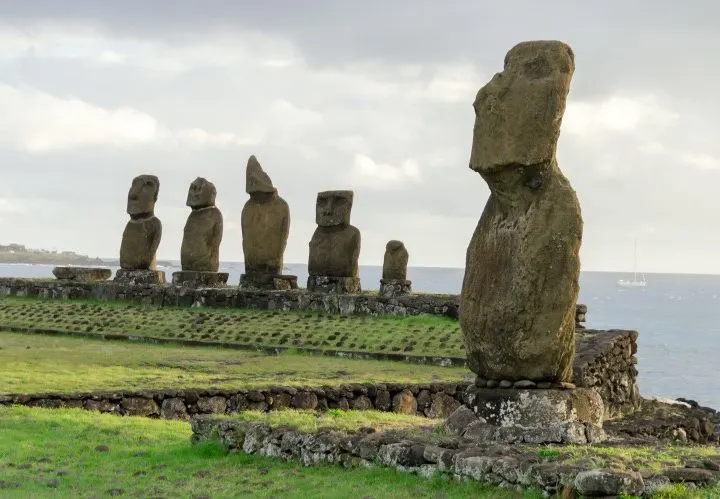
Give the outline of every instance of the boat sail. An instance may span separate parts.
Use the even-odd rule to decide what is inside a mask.
[[[631,280],[619,279],[616,284],[621,287],[642,288],[646,287],[647,282],[644,274],[641,275],[641,280],[638,280],[637,267],[637,241],[635,241],[634,252],[634,256],[633,279]]]

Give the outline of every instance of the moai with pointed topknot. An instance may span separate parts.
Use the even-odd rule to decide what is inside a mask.
[[[381,296],[392,297],[411,293],[411,281],[407,280],[407,267],[409,255],[402,241],[392,240],[387,243],[384,257],[382,277],[380,283],[380,290],[379,292]]]
[[[348,190],[338,191],[326,191],[318,193],[316,203],[316,219],[317,227],[309,244],[309,264],[308,290],[330,293],[359,293],[361,289],[358,271],[358,261],[361,243],[360,231],[349,223],[353,200],[353,192]]]
[[[204,178],[198,177],[190,184],[186,204],[192,210],[186,222],[181,248],[181,263],[182,271],[173,273],[172,280],[173,284],[194,287],[209,287],[223,285],[227,282],[228,273],[218,273],[219,263],[219,248],[223,234],[223,217],[219,209],[215,206],[216,192],[216,186]]]
[[[497,74],[478,92],[473,105],[476,117],[469,166],[487,182],[491,193],[467,250],[465,271],[460,300],[460,322],[470,369],[477,374],[476,384],[465,392],[464,403],[485,423],[497,427],[497,436],[512,435],[515,441],[582,443],[602,438],[603,401],[595,390],[574,387],[571,382],[575,347],[575,320],[580,266],[579,257],[583,226],[579,203],[575,192],[557,165],[556,148],[571,80],[575,67],[573,50],[560,41],[532,41],[517,44],[506,54],[503,72]]]
[[[124,229],[120,250],[120,267],[115,276],[116,281],[132,284],[153,284],[165,282],[164,272],[155,270],[156,258],[156,252],[162,236],[162,225],[160,221],[154,214],[154,207],[158,197],[159,189],[159,180],[157,176],[151,175],[140,175],[133,179],[128,195],[127,204],[127,212],[131,218]]]
[[[284,254],[289,234],[290,214],[288,204],[279,195],[270,178],[253,154],[248,161],[246,171],[246,192],[251,196],[242,209],[241,222],[245,271],[240,280],[240,288],[279,289],[294,289],[298,287],[296,275],[282,275]]]

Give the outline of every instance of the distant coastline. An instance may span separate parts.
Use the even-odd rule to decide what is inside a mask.
[[[70,265],[106,265],[112,263],[93,256],[81,255],[71,251],[62,251],[28,248],[20,244],[12,243],[7,245],[0,244],[0,263],[37,264]]]

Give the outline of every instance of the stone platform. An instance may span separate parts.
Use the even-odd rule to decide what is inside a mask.
[[[108,280],[112,274],[110,268],[90,267],[58,266],[53,269],[52,273],[57,279],[74,281],[79,282],[99,282]]]
[[[195,288],[214,287],[224,286],[227,282],[229,274],[220,272],[196,271],[180,271],[172,273],[172,284]]]
[[[411,287],[412,282],[410,280],[390,279],[381,279],[380,282],[379,295],[387,297],[392,297],[410,294],[412,288]]]
[[[602,427],[604,412],[603,401],[599,394],[591,389],[578,388],[574,389],[521,389],[481,388],[470,385],[463,394],[463,404],[447,421],[448,428],[455,433],[462,434],[464,438],[509,443],[530,443],[534,444],[553,443],[582,444],[600,442],[606,437]]]
[[[165,275],[164,271],[152,270],[148,269],[144,270],[140,270],[118,269],[115,276],[114,281],[119,283],[132,285],[145,284],[165,284]]]
[[[253,273],[249,274],[241,274],[239,285],[241,289],[283,290],[298,289],[297,276],[291,275]]]
[[[353,294],[361,292],[360,280],[359,277],[341,277],[327,276],[309,275],[307,282],[307,290],[313,292],[319,292],[333,294]]]

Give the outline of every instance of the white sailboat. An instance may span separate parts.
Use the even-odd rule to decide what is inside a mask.
[[[647,283],[644,273],[641,277],[641,280],[638,280],[637,269],[637,241],[635,241],[634,254],[634,258],[633,279],[631,280],[619,279],[616,284],[621,287],[641,288],[645,288]]]

